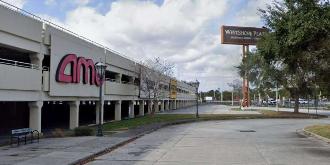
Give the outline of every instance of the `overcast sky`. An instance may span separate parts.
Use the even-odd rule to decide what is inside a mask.
[[[257,8],[265,8],[266,3],[270,3],[270,0],[4,0],[17,6],[65,27],[81,35],[103,44],[132,58],[138,61],[148,58],[160,57],[174,64],[176,68],[175,75],[178,79],[190,81],[198,79],[201,83],[201,90],[205,91],[207,90],[220,88],[222,90],[229,89],[227,84],[231,82],[235,79],[240,79],[235,68],[241,60],[242,48],[237,45],[221,45],[219,29],[221,25],[250,26],[261,27],[262,23]]]

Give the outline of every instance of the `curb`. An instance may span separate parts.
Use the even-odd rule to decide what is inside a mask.
[[[181,124],[197,122],[199,120],[194,119],[190,119],[188,120],[184,120],[171,122],[162,124],[156,127],[139,134],[136,135],[129,139],[119,143],[115,145],[102,150],[98,152],[80,159],[71,163],[68,164],[73,165],[81,165],[85,164],[94,160],[94,158],[104,155],[113,151],[116,149],[136,140],[137,139],[145,135],[153,132],[158,130],[159,129],[169,126]],[[110,136],[109,138],[111,138]]]
[[[303,133],[306,135],[314,137],[325,142],[330,144],[330,139],[323,137],[312,132],[308,131],[304,129],[302,129]]]

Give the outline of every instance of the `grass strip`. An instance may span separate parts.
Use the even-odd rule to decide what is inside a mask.
[[[330,139],[330,124],[326,124],[328,125],[315,125],[306,127],[305,130],[313,133],[326,138]]]
[[[157,123],[166,123],[178,121],[189,120],[196,121],[219,120],[223,120],[246,119],[256,119],[279,118],[302,118],[300,119],[314,118],[318,117],[319,118],[325,117],[327,116],[315,115],[310,115],[303,113],[281,112],[272,111],[266,110],[257,110],[262,114],[202,114],[197,120],[194,114],[162,114],[148,115],[127,120],[117,121],[103,124],[103,130],[106,132],[110,132],[121,131],[135,128],[140,126],[152,124]]]

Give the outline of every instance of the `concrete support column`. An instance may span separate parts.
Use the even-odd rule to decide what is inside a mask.
[[[163,100],[161,100],[161,107],[160,111],[163,112],[164,112],[165,106],[165,101]]]
[[[117,83],[121,83],[122,74],[118,73],[119,74],[116,74],[115,78]]]
[[[99,102],[96,102],[96,124],[99,124],[99,116],[100,106]],[[104,102],[102,102],[101,107],[102,105],[101,112],[101,124],[103,124],[104,120],[104,107],[103,109],[104,105]]]
[[[41,101],[38,101],[34,102],[29,102],[29,107],[30,111],[29,122],[29,127],[34,130],[39,130],[37,131],[41,132],[41,111],[43,104],[43,102]]]
[[[166,100],[165,103],[165,111],[168,111],[169,109],[169,100]]]
[[[121,101],[119,100],[120,101],[116,101],[115,106],[115,119],[116,121],[120,121],[121,119]]]
[[[134,118],[135,117],[134,110],[134,101],[129,101],[129,118]]]
[[[42,66],[42,62],[44,58],[44,55],[39,53],[35,53],[37,54],[30,54],[29,57],[30,59],[32,64],[37,65],[40,69]]]
[[[146,101],[148,102],[148,114],[150,114],[152,110],[152,101],[150,100]]]
[[[176,111],[177,107],[177,100],[174,100],[174,105],[173,109],[175,109]]]
[[[135,77],[129,77],[129,84],[134,84]]]
[[[159,112],[159,102],[157,101],[152,102],[154,103],[154,112],[157,112],[155,113]]]
[[[139,116],[144,116],[144,103],[146,103],[142,100],[140,100],[139,103]]]
[[[73,101],[68,103],[70,107],[70,123],[69,128],[71,129],[75,129],[73,128],[79,127],[79,109],[80,101]]]

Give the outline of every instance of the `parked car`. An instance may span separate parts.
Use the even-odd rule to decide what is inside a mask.
[[[276,105],[276,100],[271,98],[269,99],[268,100],[268,104],[271,105]]]
[[[308,101],[304,99],[300,99],[299,97],[299,104],[308,104]]]

